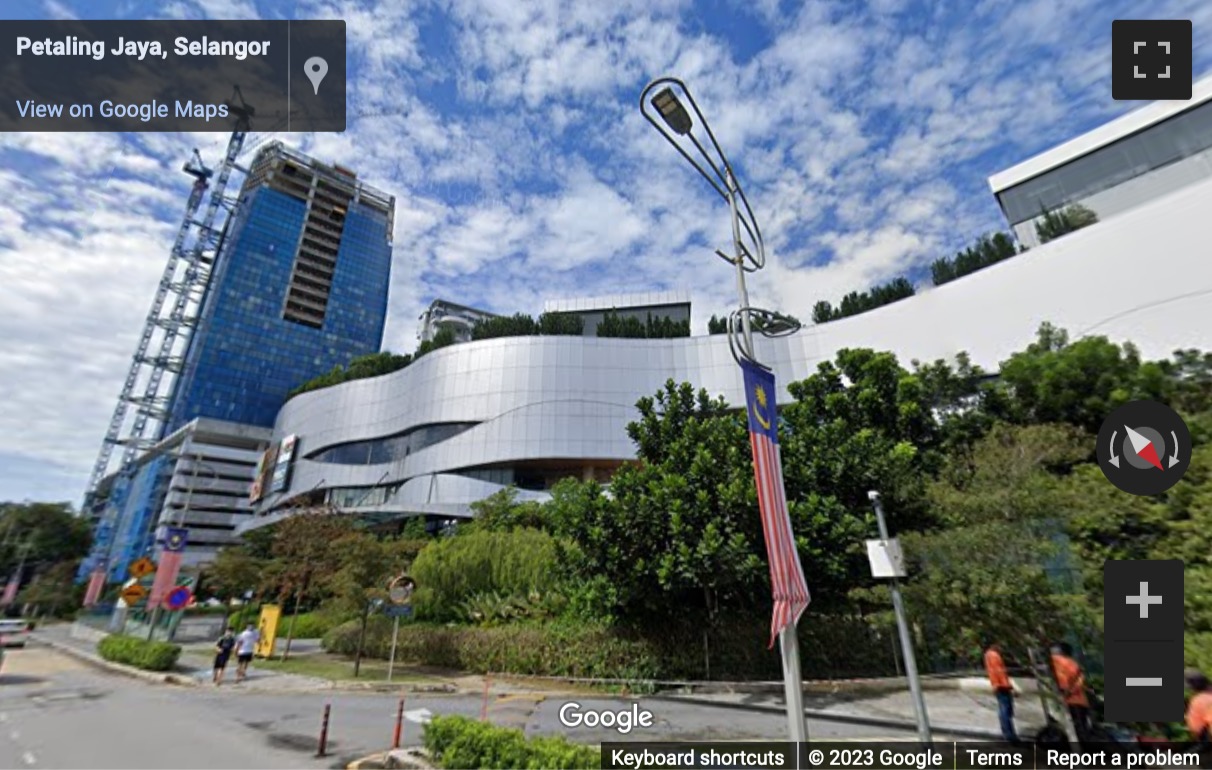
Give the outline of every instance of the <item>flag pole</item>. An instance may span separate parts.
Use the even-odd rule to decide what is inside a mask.
[[[779,632],[781,659],[784,681],[784,689],[790,740],[797,743],[807,742],[809,738],[804,713],[801,669],[797,633],[798,618],[793,616]],[[727,196],[729,204],[734,245],[734,263],[736,271],[736,280],[745,351],[751,360],[758,364],[753,343],[752,328],[749,310],[749,300],[745,278],[744,259],[739,211],[737,202],[738,188],[731,167],[725,163],[724,170]]]

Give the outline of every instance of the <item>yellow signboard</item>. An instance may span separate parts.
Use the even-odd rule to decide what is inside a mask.
[[[121,598],[126,602],[128,606],[133,606],[142,600],[148,592],[146,588],[138,584],[132,584],[121,591]]]
[[[258,626],[260,637],[255,652],[258,657],[267,658],[272,657],[275,641],[277,628],[281,613],[281,607],[277,605],[262,605]]]
[[[150,558],[142,557],[131,564],[129,571],[131,577],[137,580],[150,575],[156,571],[156,565]]]

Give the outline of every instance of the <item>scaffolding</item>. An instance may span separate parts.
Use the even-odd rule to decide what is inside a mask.
[[[106,569],[129,487],[141,455],[163,437],[170,420],[170,410],[176,378],[182,370],[229,215],[236,201],[225,192],[235,166],[247,137],[255,110],[245,102],[238,86],[226,105],[236,121],[223,160],[216,170],[205,165],[197,148],[182,170],[194,178],[182,221],[173,243],[88,484],[82,510],[99,518],[93,553],[83,566],[89,571]],[[121,461],[114,478],[108,481],[103,508],[98,492],[107,478],[115,448],[122,447]]]

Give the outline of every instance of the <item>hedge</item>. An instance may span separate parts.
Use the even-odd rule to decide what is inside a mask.
[[[179,645],[119,635],[109,635],[98,642],[97,649],[102,658],[108,661],[124,664],[151,671],[168,671],[173,669],[183,649]]]
[[[468,768],[530,768],[538,770],[578,770],[584,768],[602,768],[600,749],[573,743],[562,737],[546,737],[526,738],[521,730],[500,727],[487,723],[474,721],[466,717],[455,716],[435,716],[424,728],[424,745],[438,765],[443,768],[461,769]]]
[[[320,638],[342,623],[344,619],[323,611],[299,613],[295,625],[293,639],[313,639]],[[242,617],[239,611],[229,614],[228,625],[237,635],[249,623],[258,624],[261,610],[250,608]],[[290,629],[291,615],[287,613],[280,616],[277,627],[277,635],[284,639]]]
[[[715,627],[705,636],[704,629],[670,622],[653,630],[614,628],[590,623],[519,623],[490,627],[402,623],[397,651],[398,661],[480,673],[496,672],[529,675],[633,680],[725,680],[780,679],[781,663],[777,648],[769,649],[769,617],[736,620]],[[802,669],[806,678],[880,676],[895,673],[890,629],[881,629],[860,618],[815,616],[800,623]],[[364,654],[383,659],[390,655],[392,621],[377,615],[369,621]],[[337,627],[324,637],[323,646],[332,653],[355,655],[360,625],[355,621]]]

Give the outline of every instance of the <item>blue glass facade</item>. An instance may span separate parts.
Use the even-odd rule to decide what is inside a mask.
[[[314,328],[283,317],[295,259],[307,211],[305,201],[264,186],[247,192],[237,208],[220,252],[181,376],[175,388],[167,429],[169,433],[199,416],[270,427],[291,389],[358,356],[377,352],[380,348],[387,308],[391,253],[387,214],[353,202],[345,219],[322,327]]]
[[[120,507],[113,535],[114,540],[110,552],[107,581],[116,582],[126,580],[131,563],[149,552],[154,534],[155,520],[159,513],[159,503],[163,498],[163,487],[167,481],[166,468],[167,457],[159,456],[139,466],[123,493],[112,498],[112,503]]]

